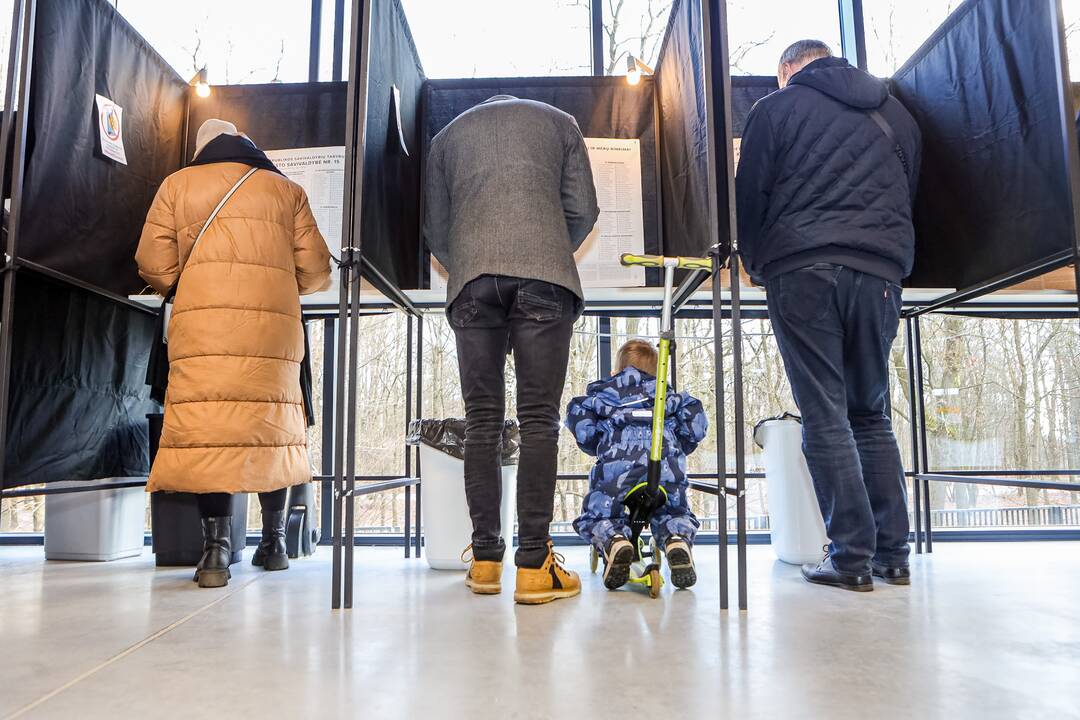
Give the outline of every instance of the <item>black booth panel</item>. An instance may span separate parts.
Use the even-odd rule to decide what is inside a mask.
[[[216,118],[232,122],[262,149],[273,150],[297,148],[344,146],[346,134],[345,124],[347,84],[343,82],[241,85],[214,87],[208,98],[191,97],[187,142],[188,154],[185,163],[190,161],[199,127],[208,119]]]
[[[27,137],[28,156],[23,190],[18,255],[121,295],[139,291],[144,285],[137,274],[134,256],[145,215],[163,178],[180,167],[186,83],[105,0],[38,0]],[[128,165],[120,164],[100,155],[94,94],[106,95],[123,109],[123,138]]]
[[[778,90],[777,78],[773,76],[736,76],[732,78],[731,101],[733,133],[736,138],[741,138],[749,112],[757,101],[769,94]]]
[[[505,94],[546,103],[574,116],[584,136],[589,137],[640,140],[641,159],[644,239],[646,253],[662,253],[657,163],[657,141],[655,119],[655,88],[652,80],[646,76],[637,86],[630,86],[623,77],[564,77],[560,78],[517,78],[462,80],[431,80],[426,83],[423,98],[424,127],[423,131],[425,156],[431,140],[458,115],[495,95]],[[650,285],[657,277],[650,277]]]
[[[145,476],[149,469],[146,413],[160,412],[160,405],[150,400],[145,380],[148,357],[154,332],[155,318],[150,314],[23,268],[19,270],[15,297],[4,487],[69,480],[83,481],[111,477]]]
[[[969,287],[1073,247],[1075,231],[1072,220],[1069,160],[1063,133],[1064,108],[1062,102],[1063,79],[1055,59],[1056,4],[1045,0],[972,0],[961,6],[892,78],[892,91],[914,115],[923,133],[922,169],[915,207],[916,261],[909,285],[920,287]]]
[[[655,81],[659,109],[661,141],[659,159],[666,254],[695,256],[705,254],[714,241],[711,236],[708,201],[709,178],[708,161],[708,129],[701,6],[697,0],[675,2],[670,15],[667,30],[657,63]]]
[[[419,288],[421,165],[420,103],[425,78],[415,45],[399,0],[383,0],[372,5],[367,91],[367,112],[361,197],[361,234],[359,241],[363,255],[392,283],[402,290]]]

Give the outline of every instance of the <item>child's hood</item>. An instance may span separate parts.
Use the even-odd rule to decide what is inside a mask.
[[[656,387],[656,378],[650,374],[631,366],[608,378],[592,382],[588,386],[586,392],[589,397],[594,399],[594,407],[601,415],[610,416],[620,411],[644,409],[649,410],[653,409]],[[680,403],[680,396],[672,390],[669,384],[666,402],[666,412],[669,416],[675,413]]]

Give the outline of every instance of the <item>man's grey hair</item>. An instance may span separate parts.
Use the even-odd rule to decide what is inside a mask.
[[[805,39],[794,43],[784,50],[780,59],[780,66],[786,63],[797,64],[826,57],[832,57],[833,53],[829,45],[819,40]]]

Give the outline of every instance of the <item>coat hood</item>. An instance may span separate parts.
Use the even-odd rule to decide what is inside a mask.
[[[876,109],[885,102],[889,94],[886,83],[851,65],[843,58],[830,57],[819,59],[809,64],[791,78],[790,84],[807,86],[825,94],[846,105],[862,110]]]

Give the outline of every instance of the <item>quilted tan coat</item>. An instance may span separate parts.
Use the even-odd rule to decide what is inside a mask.
[[[307,482],[312,476],[306,443],[307,434],[299,377],[304,345],[299,295],[326,289],[330,280],[330,257],[302,188],[268,169],[256,171],[233,195],[209,227],[192,256],[193,243],[208,215],[233,184],[250,168],[240,163],[225,162],[184,168],[164,180],[148,214],[136,255],[140,275],[162,294],[180,277],[168,333],[170,366],[163,432],[147,490],[197,492],[263,492]]]

